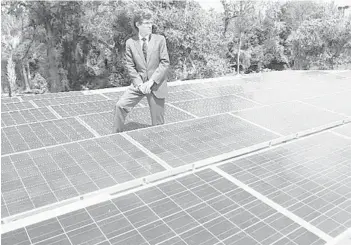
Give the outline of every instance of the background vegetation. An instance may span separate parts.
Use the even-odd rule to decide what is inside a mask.
[[[255,1],[239,1],[221,0],[225,13],[218,13],[213,10],[206,11],[194,0],[174,1],[170,0],[156,1],[120,1],[96,1],[86,2],[70,1],[10,1],[1,3],[2,31],[1,39],[2,43],[1,64],[2,92],[10,93],[27,92],[38,93],[101,88],[128,85],[130,82],[124,66],[125,41],[134,34],[130,23],[134,10],[147,8],[152,10],[155,14],[154,32],[166,36],[171,63],[170,81],[214,77],[230,74],[259,72],[265,69],[281,70],[286,69],[332,69],[350,67],[351,61],[351,14],[344,14],[350,9],[335,6],[332,2],[302,1],[269,2]]]

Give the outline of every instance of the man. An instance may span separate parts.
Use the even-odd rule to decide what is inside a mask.
[[[164,111],[165,99],[168,93],[167,82],[167,72],[169,65],[169,58],[167,50],[166,41],[164,37],[156,34],[152,34],[152,13],[145,11],[141,11],[135,14],[133,22],[134,27],[139,31],[137,35],[127,40],[126,45],[126,65],[129,74],[132,80],[132,84],[127,89],[115,106],[113,130],[114,133],[123,131],[126,116],[143,97],[146,96],[149,104],[152,122],[152,125],[157,125],[164,124]]]

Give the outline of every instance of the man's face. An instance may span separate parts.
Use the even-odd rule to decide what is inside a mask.
[[[148,35],[152,33],[152,23],[153,25],[152,19],[143,19],[141,23],[137,22],[136,25],[137,26],[139,30],[139,34],[143,37]]]

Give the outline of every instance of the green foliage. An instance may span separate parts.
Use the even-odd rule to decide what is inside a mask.
[[[137,9],[150,9],[155,16],[153,31],[165,36],[170,57],[170,81],[214,77],[232,73],[240,67],[240,72],[255,72],[265,68],[276,69],[285,69],[291,67],[295,69],[307,69],[311,68],[332,69],[351,62],[351,28],[350,19],[342,14],[333,3],[310,1],[261,2],[246,0],[237,1],[231,0],[221,0],[225,13],[218,13],[212,10],[206,12],[196,0],[178,1],[157,1],[119,0],[115,1],[16,1],[2,2],[2,63],[6,65],[11,55],[15,65],[10,66],[11,71],[2,70],[2,77],[7,79],[1,82],[5,88],[8,75],[16,76],[17,85],[24,87],[24,79],[28,75],[30,83],[38,73],[46,81],[51,91],[78,90],[86,87],[91,89],[115,86],[123,86],[131,84],[125,66],[125,44],[127,39],[137,32],[131,25],[133,15]]]
[[[333,67],[350,61],[345,54],[350,50],[349,44],[351,39],[351,23],[350,19],[338,19],[328,18],[326,19],[313,19],[304,21],[296,31],[290,36],[289,40],[292,44],[293,48],[293,57],[296,62],[301,65],[303,70],[312,66],[316,66],[320,69],[333,69]],[[302,65],[301,60],[305,60]]]

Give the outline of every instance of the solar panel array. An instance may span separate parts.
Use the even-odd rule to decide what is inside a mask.
[[[143,99],[127,118],[125,133],[112,135],[113,107],[124,91],[72,92],[19,97],[2,99],[1,197],[3,229],[2,244],[239,244],[325,244],[351,226],[351,134],[351,106],[351,72],[285,71],[233,78],[229,77],[184,84],[171,84],[166,105],[166,125],[151,127],[147,99]],[[74,203],[81,197],[93,197],[116,187],[120,188],[137,187],[142,182],[145,187],[118,194],[92,206],[82,206],[66,213],[59,208],[43,221],[36,221],[36,216],[49,208]],[[170,178],[176,171],[183,172],[190,169],[194,171]],[[149,185],[147,179],[155,180],[165,178],[159,183]],[[22,217],[30,217],[29,222],[18,225]],[[241,158],[240,153],[261,150]],[[222,163],[217,159],[234,158]],[[310,135],[300,139],[294,137]],[[196,169],[205,165],[205,169]]]

